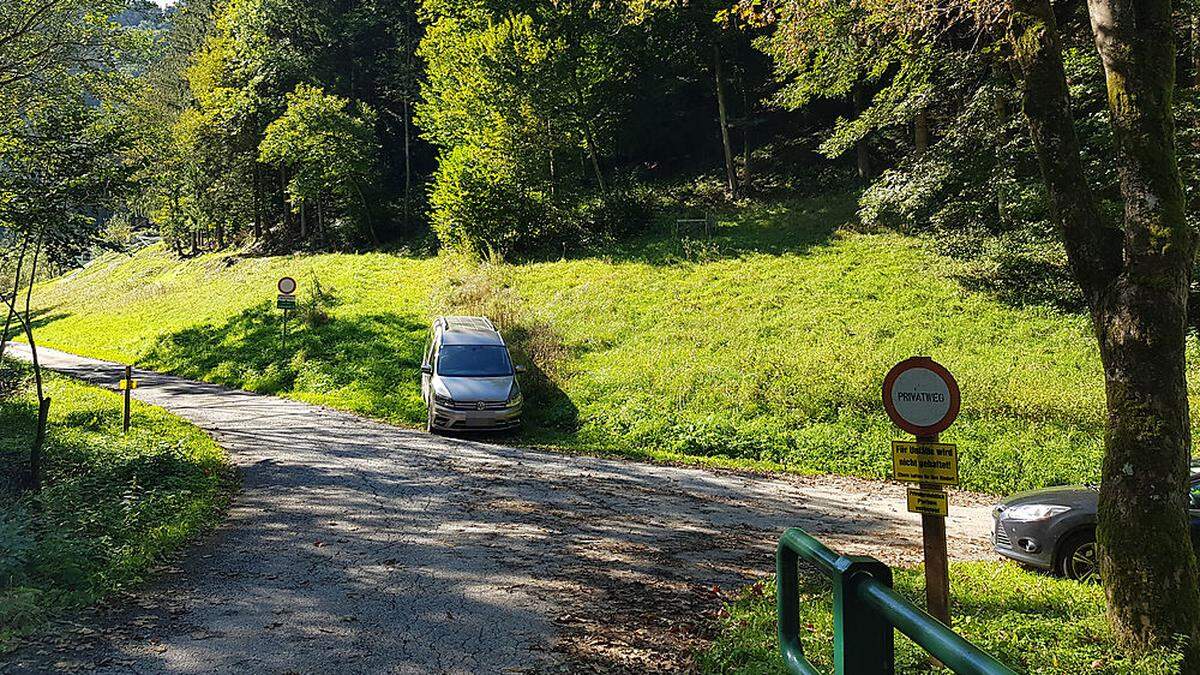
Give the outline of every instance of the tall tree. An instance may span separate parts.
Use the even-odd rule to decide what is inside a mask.
[[[1132,648],[1169,643],[1181,634],[1188,642],[1187,672],[1200,672],[1200,597],[1195,556],[1188,536],[1186,510],[1191,438],[1184,361],[1187,300],[1197,239],[1185,216],[1185,198],[1177,162],[1172,106],[1175,78],[1175,41],[1170,0],[1088,0],[1089,17],[1105,73],[1124,212],[1121,226],[1106,221],[1092,192],[1081,158],[1064,70],[1061,38],[1053,9],[1048,0],[1023,0],[1015,3],[1010,40],[1023,85],[1024,109],[1040,160],[1053,214],[1058,222],[1075,277],[1087,297],[1104,367],[1108,407],[1098,529],[1100,569],[1112,621],[1122,642]],[[1130,532],[1137,532],[1138,546],[1128,546]]]
[[[130,62],[142,41],[140,33],[112,20],[126,5],[108,0],[20,0],[0,3],[0,248],[0,265],[6,285],[0,291],[0,313],[5,317],[0,335],[0,357],[15,329],[32,349],[38,408],[37,428],[30,452],[28,487],[36,490],[40,483],[41,446],[44,441],[50,403],[43,384],[34,331],[32,299],[35,284],[48,265],[75,264],[103,242],[104,213],[114,205],[127,176],[121,157],[125,144],[124,131],[111,111],[136,64]]]

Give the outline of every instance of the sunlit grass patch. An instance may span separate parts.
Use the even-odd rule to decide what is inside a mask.
[[[38,288],[39,335],[50,346],[256,391],[342,408],[403,425],[423,424],[418,365],[429,322],[440,311],[483,311],[507,322],[514,345],[531,367],[528,424],[514,441],[584,452],[603,452],[732,466],[885,477],[890,469],[889,440],[897,435],[879,404],[879,386],[890,365],[915,354],[932,355],[956,374],[963,391],[963,413],[944,439],[959,444],[964,488],[998,493],[1099,478],[1105,398],[1098,353],[1086,317],[1040,306],[1016,307],[957,283],[957,266],[915,237],[843,227],[853,219],[854,199],[837,196],[750,206],[715,216],[708,237],[675,236],[669,217],[647,237],[552,261],[471,261],[451,256],[432,258],[383,253],[305,255],[255,259],[217,253],[179,261],[158,247],[103,259],[87,269]],[[274,301],[276,280],[286,274],[299,280],[301,305],[321,305],[293,316],[286,346]],[[1200,363],[1193,344],[1189,358],[1190,382],[1200,382]]]

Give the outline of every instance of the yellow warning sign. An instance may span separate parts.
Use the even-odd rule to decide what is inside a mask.
[[[928,483],[955,485],[959,484],[959,477],[956,445],[948,443],[927,443],[892,440],[893,462],[893,475],[895,480],[905,482]]]
[[[123,379],[119,381],[118,389],[123,391],[129,389],[138,389],[138,380],[134,379],[128,380]]]
[[[941,490],[926,490],[911,488],[907,489],[907,506],[909,512],[930,515],[946,516],[948,512],[948,505],[947,494]]]

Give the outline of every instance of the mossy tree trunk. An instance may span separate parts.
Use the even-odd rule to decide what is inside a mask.
[[[1089,10],[1096,42],[1104,65],[1125,214],[1124,268],[1097,309],[1110,412],[1100,498],[1100,560],[1110,611],[1123,639],[1141,645],[1179,632],[1200,640],[1200,592],[1197,588],[1196,563],[1187,530],[1187,486],[1191,444],[1185,365],[1187,301],[1197,236],[1186,224],[1185,196],[1178,166],[1171,106],[1175,79],[1175,51],[1170,0],[1089,0]],[[1128,546],[1127,532],[1139,531],[1140,547]],[[1194,658],[1191,670],[1200,670]]]
[[[1075,277],[1088,299],[1104,367],[1108,409],[1098,531],[1100,566],[1110,617],[1121,641],[1132,650],[1169,642],[1181,634],[1191,640],[1185,672],[1200,672],[1200,592],[1186,514],[1188,470],[1191,443],[1185,365],[1187,301],[1197,236],[1186,224],[1184,194],[1177,162],[1171,104],[1176,73],[1170,0],[1089,0],[1089,13],[1097,46],[1104,65],[1124,208],[1124,228],[1104,222],[1088,184],[1072,119],[1058,33],[1048,0],[1020,0],[1016,5],[1011,40],[1023,86],[1024,109],[1038,153],[1052,209],[1061,230]],[[1131,545],[1130,533],[1136,533],[1137,545]]]
[[[930,132],[928,112],[924,109],[917,112],[914,121],[914,142],[915,152],[918,156],[924,153],[928,149]]]
[[[1191,74],[1191,83],[1193,87],[1200,87],[1200,15],[1191,16],[1190,44],[1192,73]]]

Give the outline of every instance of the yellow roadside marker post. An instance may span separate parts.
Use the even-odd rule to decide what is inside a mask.
[[[138,381],[132,377],[132,366],[126,365],[124,373],[124,379],[120,380],[118,388],[123,392],[124,405],[123,418],[123,433],[128,433],[131,423],[131,391],[137,388]]]

